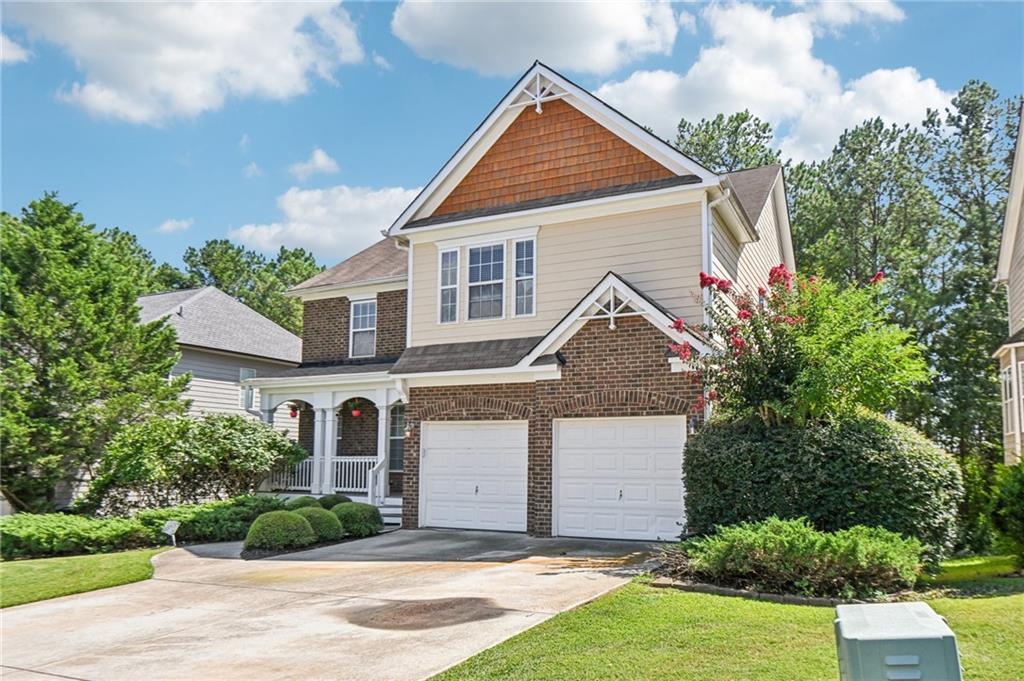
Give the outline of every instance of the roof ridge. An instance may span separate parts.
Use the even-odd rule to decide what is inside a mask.
[[[775,163],[766,164],[758,166],[753,166],[725,172],[720,174],[727,175],[771,168],[777,168],[781,170],[785,165],[777,162]]]

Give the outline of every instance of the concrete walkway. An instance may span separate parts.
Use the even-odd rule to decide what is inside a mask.
[[[624,583],[640,566],[651,546],[643,544],[594,540],[538,539],[516,534],[433,530],[401,530],[366,539],[258,561],[239,561],[240,543],[211,544],[170,551],[155,557],[156,575],[149,581],[2,610],[2,678],[7,681],[65,678],[94,680],[151,679],[390,679],[424,679],[564,610],[580,605]]]

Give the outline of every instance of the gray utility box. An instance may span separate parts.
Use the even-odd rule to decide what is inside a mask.
[[[906,603],[838,605],[835,630],[841,681],[885,681],[908,680],[931,681],[963,681],[955,635],[944,620],[922,601]]]

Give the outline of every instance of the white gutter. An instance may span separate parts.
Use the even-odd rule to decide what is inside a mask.
[[[385,371],[376,372],[335,374],[325,374],[298,376],[253,378],[242,381],[242,385],[261,388],[266,387],[306,385],[330,385],[335,384],[342,385],[368,383],[381,381],[391,382],[392,376]]]

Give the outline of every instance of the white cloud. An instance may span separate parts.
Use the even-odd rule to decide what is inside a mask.
[[[239,140],[238,145],[239,149],[244,152],[248,149],[251,143],[251,139],[247,133],[243,133]]]
[[[191,118],[222,107],[227,97],[285,99],[309,92],[312,76],[331,82],[338,65],[361,61],[364,56],[353,21],[340,5],[328,3],[12,3],[5,5],[5,20],[24,27],[31,36],[53,42],[70,55],[82,73],[82,80],[60,90],[58,96],[94,114],[137,123],[157,124],[173,117]]]
[[[157,227],[156,231],[163,234],[170,234],[188,230],[194,223],[194,218],[188,218],[186,219],[170,219],[166,220]]]
[[[782,138],[783,155],[799,160],[820,158],[828,153],[843,129],[875,115],[893,123],[919,123],[928,109],[947,105],[951,96],[930,79],[924,79],[912,68],[874,70],[844,85],[836,68],[813,55],[814,38],[820,29],[858,22],[897,21],[903,14],[887,3],[869,3],[865,9],[820,10],[817,4],[805,10],[776,17],[772,8],[749,4],[708,5],[700,15],[711,31],[712,44],[701,49],[696,62],[684,73],[664,70],[635,72],[623,81],[605,83],[596,94],[665,138],[673,138],[680,116],[692,120],[747,109],[786,132]]]
[[[242,173],[245,178],[249,179],[263,175],[263,171],[255,161],[252,161],[243,167]]]
[[[315,174],[322,173],[326,174],[338,172],[339,168],[337,162],[324,151],[320,148],[315,148],[312,152],[310,157],[305,161],[294,163],[289,168],[289,172],[299,180],[304,180]]]
[[[0,63],[6,64],[24,62],[28,60],[29,56],[29,52],[23,47],[11,39],[5,34],[0,33]]]
[[[349,256],[380,239],[380,231],[390,226],[404,208],[413,200],[420,190],[395,187],[377,189],[340,185],[324,189],[306,190],[293,187],[278,198],[277,203],[283,214],[283,221],[267,224],[247,224],[229,231],[229,237],[250,247],[269,252],[276,251],[280,246],[303,247],[310,250],[320,259],[327,262]]]
[[[679,27],[676,16],[668,3],[659,1],[629,2],[553,3],[479,2],[458,3],[439,1],[402,2],[395,10],[391,24],[392,32],[421,57],[473,70],[485,75],[512,75],[520,73],[537,58],[555,68],[589,73],[606,74],[626,64],[650,55],[671,53]]]
[[[389,71],[393,70],[392,64],[382,55],[374,51],[371,57],[374,64],[383,70]]]
[[[853,24],[879,22],[893,22],[902,21],[905,17],[904,12],[895,3],[888,0],[832,0],[828,2],[796,3],[802,7],[802,12],[813,21],[818,29],[834,29]]]

